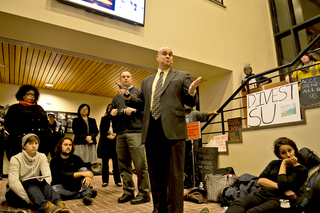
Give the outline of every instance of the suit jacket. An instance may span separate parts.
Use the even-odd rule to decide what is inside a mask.
[[[93,144],[96,144],[96,137],[98,134],[99,133],[98,128],[96,122],[97,121],[93,118],[88,117],[89,130],[89,134],[87,134],[87,127],[86,123],[81,116],[77,118],[74,118],[73,121],[72,127],[74,135],[75,135],[74,139],[74,143],[75,145],[84,144],[88,144],[86,140],[85,141],[86,136],[90,135],[91,136],[93,141],[94,141]]]
[[[191,83],[191,79],[188,72],[180,71],[171,68],[168,73],[163,86],[162,91],[160,98],[161,114],[160,118],[162,123],[164,133],[166,137],[170,140],[182,140],[187,138],[187,130],[186,125],[184,104],[185,104],[191,107],[195,105],[197,100],[197,94],[193,98],[189,93],[189,87]],[[134,107],[144,112],[143,120],[142,133],[142,143],[145,143],[148,131],[150,116],[151,116],[150,111],[151,100],[152,90],[152,86],[156,73],[148,77],[143,80],[141,86],[141,94],[136,97],[134,96],[130,96],[130,101],[127,101],[127,105]]]

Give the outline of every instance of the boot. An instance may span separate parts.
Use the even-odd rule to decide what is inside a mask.
[[[59,201],[57,204],[57,207],[61,209],[60,212],[63,213],[69,213],[69,209],[63,201]]]
[[[92,203],[92,199],[90,194],[89,193],[87,194],[83,197],[83,203],[86,205],[90,205]]]
[[[60,212],[60,208],[53,204],[54,203],[48,202],[45,207],[45,213],[56,213]]]

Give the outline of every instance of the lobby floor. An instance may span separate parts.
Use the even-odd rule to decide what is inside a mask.
[[[113,213],[117,212],[126,213],[151,213],[153,210],[152,200],[148,203],[137,205],[131,205],[130,202],[120,204],[116,201],[122,194],[122,187],[115,186],[112,174],[110,177],[109,185],[106,187],[101,187],[102,182],[100,177],[102,176],[98,175],[94,177],[93,184],[93,188],[98,191],[97,197],[93,199],[92,205],[86,206],[82,203],[82,199],[66,201],[65,202],[70,209],[70,212],[77,213],[90,213],[94,212],[101,213]],[[212,213],[222,213],[222,207],[217,203],[212,203],[212,202],[201,204],[194,203],[189,201],[184,201],[184,213],[198,213],[204,208],[209,208]],[[27,209],[19,209],[7,206],[5,199],[6,185],[8,180],[5,178],[0,181],[0,202],[1,200],[0,212],[10,211],[15,212],[23,211],[33,213],[38,211]],[[135,174],[134,179],[135,183],[138,181]]]

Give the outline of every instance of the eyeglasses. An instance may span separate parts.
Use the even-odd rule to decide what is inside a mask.
[[[33,93],[26,93],[27,96],[31,96],[35,97],[35,94]]]

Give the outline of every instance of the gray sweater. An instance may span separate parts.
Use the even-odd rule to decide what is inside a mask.
[[[27,193],[24,189],[22,182],[27,179],[38,176],[50,176],[45,179],[48,184],[52,183],[51,182],[51,172],[45,154],[37,152],[34,157],[29,156],[23,149],[19,154],[15,155],[11,158],[9,167],[8,178],[9,188],[13,190],[16,194],[28,203],[31,203]]]

